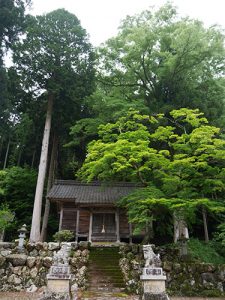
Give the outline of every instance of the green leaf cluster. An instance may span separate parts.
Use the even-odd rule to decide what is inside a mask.
[[[221,137],[219,128],[208,125],[208,121],[198,109],[191,109],[183,108],[179,110],[173,110],[169,114],[149,116],[140,114],[136,111],[130,110],[126,116],[119,118],[117,122],[99,126],[99,139],[89,143],[87,156],[83,165],[77,175],[83,180],[90,181],[94,180],[109,181],[126,181],[142,183],[146,188],[135,193],[121,200],[121,205],[127,208],[130,222],[138,224],[138,228],[143,228],[151,219],[162,214],[169,215],[171,219],[174,212],[178,211],[187,220],[194,223],[196,213],[204,209],[215,214],[223,214],[225,210],[224,204],[222,201],[225,189],[225,142]]]
[[[153,112],[168,112],[175,108],[177,109],[182,107],[197,108],[204,112],[210,121],[219,124],[219,119],[224,112],[224,78],[225,62],[224,33],[219,27],[213,26],[207,29],[200,21],[187,18],[181,18],[173,5],[168,3],[157,10],[151,9],[127,18],[122,22],[117,35],[104,43],[98,50],[98,65],[99,79],[105,89],[110,87],[125,98],[136,100],[144,99],[147,107]]]
[[[1,205],[0,210],[0,232],[6,229],[14,219],[14,214],[9,208],[7,205]]]
[[[13,167],[0,171],[0,205],[7,204],[7,208],[15,213],[15,219],[9,230],[7,235],[8,239],[14,237],[14,239],[18,228],[23,224],[30,224],[32,215],[33,203],[33,197],[35,190],[37,175],[36,171],[29,168]]]

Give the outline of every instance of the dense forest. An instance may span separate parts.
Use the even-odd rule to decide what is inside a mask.
[[[128,16],[121,23],[117,35],[95,49],[91,44],[87,33],[76,16],[61,8],[41,16],[28,15],[29,0],[0,1],[0,220],[0,228],[7,228],[6,239],[14,238],[18,227],[24,223],[28,224],[33,240],[46,238],[47,222],[49,238],[57,229],[56,211],[44,197],[56,179],[77,179],[86,181],[99,180],[104,182],[121,181],[140,182],[144,186],[141,192],[121,200],[120,205],[127,208],[130,221],[140,230],[148,223],[150,240],[156,235],[161,237],[172,236],[172,220],[177,213],[189,225],[190,234],[207,242],[213,239],[221,249],[225,243],[224,203],[225,181],[225,142],[223,129],[225,124],[225,62],[224,31],[216,26],[206,28],[201,21],[180,17],[174,6],[169,3],[157,10],[144,11],[134,16]],[[6,67],[6,57],[12,56],[11,67]]]

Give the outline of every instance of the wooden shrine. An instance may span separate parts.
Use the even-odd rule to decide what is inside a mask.
[[[140,185],[131,183],[114,183],[106,186],[98,182],[88,183],[84,183],[68,180],[57,180],[49,192],[47,196],[50,201],[57,204],[59,215],[59,230],[65,230],[65,229],[73,231],[75,234],[76,241],[86,240],[90,242],[132,242],[133,236],[132,225],[128,223],[126,211],[117,207],[116,202],[123,197],[128,195],[138,188],[140,188]],[[135,239],[141,239],[143,236],[135,237]]]

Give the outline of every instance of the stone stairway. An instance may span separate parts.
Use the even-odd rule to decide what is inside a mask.
[[[88,291],[91,292],[117,292],[119,293],[124,291],[125,287],[122,274],[119,265],[119,259],[120,257],[118,251],[118,247],[92,247],[90,251],[89,266],[88,276],[89,278],[89,286]]]

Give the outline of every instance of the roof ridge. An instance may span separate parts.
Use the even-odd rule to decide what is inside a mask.
[[[56,179],[54,183],[54,185],[75,185],[86,186],[90,186],[115,187],[124,187],[129,186],[133,187],[134,186],[141,187],[145,186],[143,184],[135,182],[111,182],[107,182],[95,181],[89,182],[89,183],[76,180],[66,180]]]

